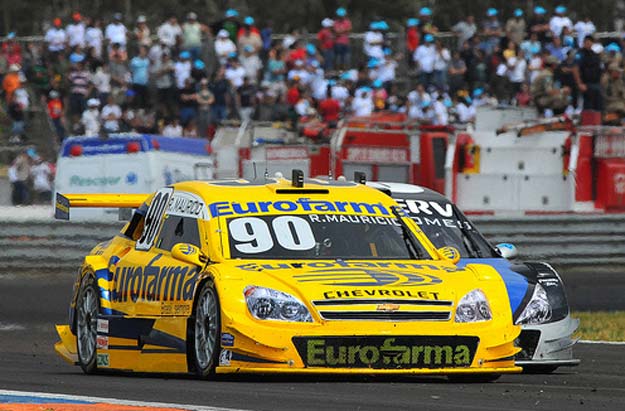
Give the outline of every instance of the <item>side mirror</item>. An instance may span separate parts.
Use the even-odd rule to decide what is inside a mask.
[[[196,246],[191,244],[185,243],[179,243],[174,245],[171,251],[172,257],[176,259],[193,265],[202,266],[208,262],[208,257]]]
[[[516,247],[512,244],[508,243],[500,243],[495,246],[496,249],[502,257],[508,259],[512,259],[518,256],[518,251]]]
[[[444,247],[442,247],[437,249],[438,254],[446,261],[448,261],[456,265],[458,261],[459,261],[461,256],[459,250],[454,247],[448,246]]]

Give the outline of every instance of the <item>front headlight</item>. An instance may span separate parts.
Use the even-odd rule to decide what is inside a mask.
[[[492,317],[491,311],[485,294],[481,290],[477,289],[468,293],[460,300],[456,309],[455,318],[455,322],[463,323],[485,321],[490,320]]]
[[[247,306],[250,312],[255,318],[263,320],[274,320],[300,322],[312,322],[312,318],[306,306],[293,296],[283,292],[267,288],[255,286],[249,286],[244,289],[244,294]]]
[[[516,322],[517,325],[540,324],[549,321],[552,316],[552,310],[548,300],[547,294],[544,289],[540,284],[536,284],[533,294],[529,302]]]

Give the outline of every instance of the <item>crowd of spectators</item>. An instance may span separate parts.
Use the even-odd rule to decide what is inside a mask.
[[[210,137],[216,125],[226,119],[299,122],[303,118],[317,117],[330,124],[347,115],[366,116],[377,110],[403,111],[412,119],[443,125],[452,121],[464,123],[473,121],[476,106],[487,104],[535,105],[543,116],[584,109],[625,112],[625,86],[623,82],[622,40],[605,46],[592,37],[597,29],[587,15],[574,23],[566,7],[558,5],[552,13],[537,5],[531,10],[516,9],[512,16],[502,16],[498,10],[490,7],[479,23],[472,14],[449,29],[456,35],[453,44],[439,39],[431,8],[423,7],[417,17],[406,19],[402,41],[391,40],[389,23],[381,18],[371,19],[362,42],[362,50],[356,50],[348,10],[342,7],[321,21],[318,33],[313,38],[294,31],[277,39],[269,22],[259,22],[230,8],[218,21],[208,21],[191,12],[180,22],[175,14],[159,25],[150,24],[144,15],[138,17],[133,25],[126,25],[122,15],[116,12],[108,22],[74,13],[68,23],[56,17],[45,31],[43,42],[19,46],[12,32],[1,46],[0,67],[7,112],[13,121],[12,136],[24,134],[25,114],[33,97],[46,103],[50,123],[61,140],[68,134],[94,134],[131,131],[177,136]],[[37,96],[29,95],[23,85],[28,80]]]

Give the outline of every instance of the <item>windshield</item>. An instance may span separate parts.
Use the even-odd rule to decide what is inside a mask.
[[[240,217],[226,219],[231,258],[286,259],[300,258],[305,259],[399,259],[430,258],[418,240],[408,238],[398,221],[392,217],[373,216],[353,214],[282,214],[250,217]],[[418,249],[413,249],[415,243]]]
[[[420,200],[392,197],[407,211],[409,215],[420,227],[436,248],[451,246],[459,250],[462,258],[485,258],[500,257],[486,239],[482,236],[462,213],[452,203],[430,200]]]

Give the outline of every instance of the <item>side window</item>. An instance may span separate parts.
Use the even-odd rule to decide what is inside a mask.
[[[193,218],[173,215],[170,215],[165,217],[160,234],[155,243],[156,248],[164,250],[170,250],[175,245],[179,243],[188,243],[201,248],[199,231],[197,219]]]
[[[141,236],[143,232],[145,220],[145,215],[148,208],[144,202],[139,208],[134,211],[131,219],[123,232],[123,235],[132,240],[137,241]]]

